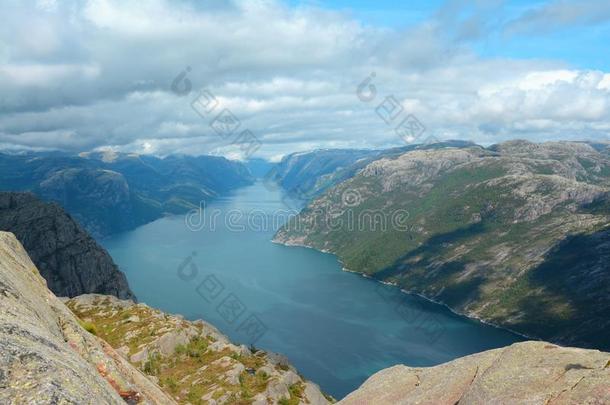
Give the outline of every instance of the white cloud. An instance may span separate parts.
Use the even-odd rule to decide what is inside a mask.
[[[0,109],[0,143],[4,145],[70,149],[76,151],[110,147],[130,152],[240,155],[239,148],[217,135],[209,126],[212,117],[201,118],[190,108],[190,101],[203,86],[216,96],[222,108],[229,108],[241,122],[241,129],[251,129],[263,143],[258,155],[275,158],[290,151],[320,147],[387,147],[401,144],[400,138],[374,111],[385,96],[394,95],[408,113],[415,114],[430,134],[442,138],[462,138],[489,143],[516,137],[535,139],[607,138],[610,116],[610,76],[607,72],[570,69],[562,62],[479,58],[465,43],[480,35],[479,13],[453,23],[448,12],[402,32],[364,25],[343,14],[316,8],[291,8],[277,1],[248,1],[196,3],[155,0],[144,8],[140,2],[111,0],[69,1],[37,7],[35,3],[10,3],[5,6],[6,23],[0,30]],[[370,72],[376,72],[377,99],[367,104],[357,99],[356,87]],[[194,91],[183,98],[171,92],[171,82],[189,65],[188,76]],[[41,40],[38,44],[14,35],[25,30]]]

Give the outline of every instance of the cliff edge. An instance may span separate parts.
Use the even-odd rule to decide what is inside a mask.
[[[113,295],[123,299],[136,299],[129,287],[125,275],[119,270],[108,253],[69,215],[57,204],[43,202],[31,193],[11,192],[0,192],[0,231],[12,232],[21,243],[40,272],[47,282],[48,288],[58,296],[72,297],[87,293],[96,293]]]
[[[435,367],[423,368],[412,368],[401,365],[383,370],[372,376],[358,389],[338,403],[344,405],[363,405],[367,404],[384,405],[417,404],[455,405],[482,404],[515,404],[548,405],[571,404],[610,404],[610,353],[592,350],[562,347],[543,342],[523,342],[461,358]]]
[[[75,404],[102,403],[107,404],[141,403],[156,404],[173,404],[173,400],[165,394],[153,383],[126,361],[110,346],[82,328],[77,319],[54,294],[47,289],[45,282],[17,239],[10,233],[0,232],[0,319],[0,404],[58,403]]]

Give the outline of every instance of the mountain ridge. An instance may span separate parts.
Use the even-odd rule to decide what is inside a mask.
[[[562,343],[607,348],[607,318],[603,313],[609,309],[610,274],[607,243],[610,230],[610,161],[608,149],[583,143],[562,142],[535,144],[525,141],[513,141],[487,148],[476,146],[412,150],[398,156],[382,157],[369,163],[350,178],[337,184],[312,201],[301,213],[276,234],[275,241],[291,245],[304,245],[337,254],[348,269],[388,282],[446,305],[456,312],[528,335]],[[345,224],[360,221],[359,228],[348,230]],[[392,215],[403,211],[398,223],[392,223]],[[577,252],[586,248],[590,255],[578,256]]]
[[[107,151],[84,153],[77,155],[58,152],[51,153],[33,152],[14,154],[0,153],[0,170],[3,174],[0,184],[0,190],[11,191],[31,191],[45,200],[59,203],[95,237],[99,239],[114,233],[130,230],[168,214],[181,214],[198,207],[201,201],[210,201],[239,187],[251,184],[253,179],[247,167],[242,163],[215,156],[168,156],[161,158],[150,155],[129,154]]]

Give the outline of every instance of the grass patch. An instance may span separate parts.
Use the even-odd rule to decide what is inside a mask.
[[[304,396],[304,392],[305,388],[304,384],[299,382],[299,383],[294,384],[289,387],[290,398],[286,399],[285,397],[281,399],[277,402],[281,405],[298,405],[302,400]]]
[[[90,333],[97,336],[98,334],[98,332],[96,327],[93,323],[89,322],[83,321],[79,319],[78,321],[81,327]]]

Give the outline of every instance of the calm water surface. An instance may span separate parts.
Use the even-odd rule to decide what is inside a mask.
[[[383,285],[355,274],[343,272],[335,256],[304,248],[280,246],[271,242],[274,222],[279,222],[277,210],[286,210],[280,190],[270,190],[258,183],[208,205],[204,211],[205,224],[194,231],[185,226],[185,216],[164,218],[102,242],[126,275],[132,288],[140,301],[165,311],[184,315],[188,319],[208,320],[236,342],[249,344],[255,341],[256,347],[285,354],[304,376],[320,385],[323,390],[338,398],[357,388],[366,378],[381,369],[401,363],[412,366],[431,366],[473,353],[510,344],[521,339],[513,334],[454,315],[444,307],[399,292],[397,288]]]

